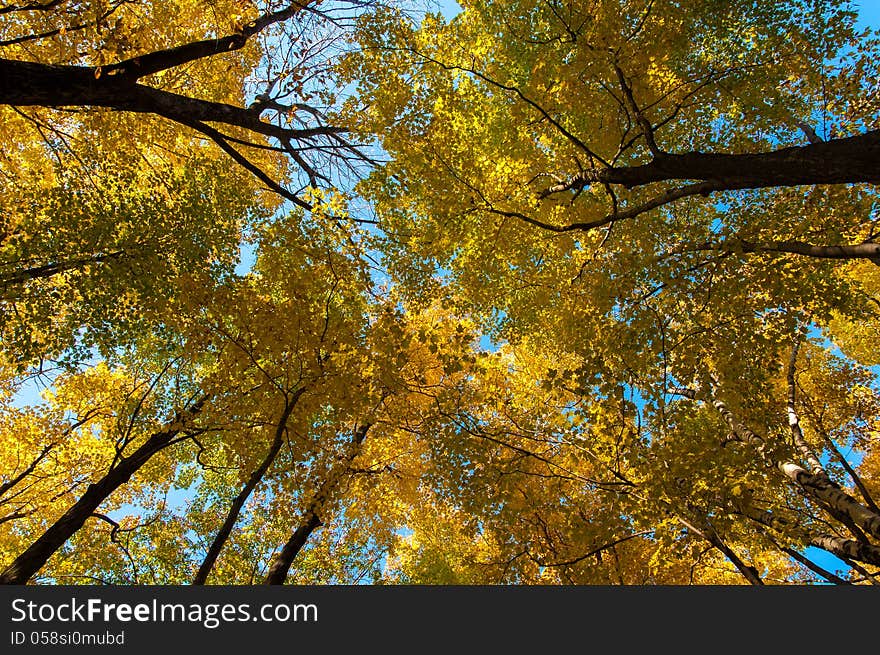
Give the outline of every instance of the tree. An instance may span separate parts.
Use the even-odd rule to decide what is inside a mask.
[[[184,1],[172,3],[20,3],[1,10],[4,86],[3,177],[9,205],[2,240],[3,347],[0,386],[0,544],[4,581],[208,584],[359,582],[470,584],[879,584],[880,542],[876,437],[880,415],[875,338],[879,327],[875,189],[878,173],[877,37],[858,29],[847,2],[688,2],[637,0],[467,2],[453,20],[362,3],[212,3],[212,12]],[[21,390],[35,374],[49,386],[43,403],[22,403]],[[376,167],[355,189],[333,189],[359,163]],[[385,164],[368,160],[359,144],[380,145]],[[238,267],[242,244],[253,250],[253,263]]]
[[[266,3],[262,12],[254,3],[231,0],[213,5],[209,13],[185,1],[174,7],[163,3],[147,3],[136,10],[126,3],[97,1],[84,7],[66,7],[66,2],[43,5],[11,5],[5,9],[8,33],[16,35],[2,43],[12,57],[0,59],[0,76],[4,90],[0,103],[14,107],[94,107],[161,117],[203,135],[274,191],[297,204],[306,204],[299,196],[282,188],[277,179],[237,149],[233,143],[249,148],[266,148],[265,138],[278,144],[268,150],[288,155],[312,182],[329,179],[310,162],[311,155],[326,150],[357,155],[355,148],[342,137],[343,129],[325,123],[322,111],[303,103],[281,104],[304,93],[304,78],[320,72],[307,69],[307,60],[286,59],[270,62],[265,74],[272,76],[250,106],[243,106],[243,80],[259,62],[260,50],[238,53],[273,28],[293,23],[292,46],[306,50],[316,35],[306,36],[314,18],[329,20],[338,10],[318,11],[318,2]],[[194,85],[203,89],[214,87],[213,98],[190,92]],[[35,61],[30,49],[35,41],[42,57]],[[162,21],[169,21],[161,32],[150,28]],[[263,120],[262,113],[272,111],[276,120]],[[55,28],[44,30],[47,22]]]
[[[362,255],[343,230],[325,231],[313,210],[310,220],[295,212],[288,220],[265,223],[253,272],[218,287],[191,289],[168,327],[181,339],[175,351],[141,342],[130,356],[134,362],[146,357],[145,367],[168,361],[159,372],[126,388],[127,375],[101,364],[74,375],[76,413],[61,405],[52,415],[57,428],[46,430],[38,413],[9,406],[10,423],[27,425],[34,439],[9,449],[4,464],[4,490],[31,512],[11,511],[8,520],[16,535],[2,579],[6,583],[24,583],[37,574],[44,580],[160,581],[159,572],[179,582],[284,582],[295,558],[321,528],[336,523],[340,513],[397,530],[396,518],[383,515],[390,497],[404,492],[423,471],[412,435],[404,429],[406,418],[442,387],[446,369],[460,379],[464,374],[459,363],[474,336],[460,323],[440,312],[413,320],[386,303],[372,307]],[[81,474],[91,482],[82,492],[76,484],[63,496],[49,497],[45,456],[59,448],[83,450],[70,434],[93,440],[107,455],[85,463]],[[87,396],[97,376],[109,376],[124,388],[105,399]],[[164,500],[177,487],[191,487],[193,497],[178,507]],[[53,458],[58,476],[75,467]],[[188,378],[168,374],[172,364]],[[3,433],[15,444],[15,426]],[[250,532],[252,522],[265,522],[257,532]],[[63,386],[56,396],[70,396]],[[33,513],[39,521],[24,522]]]
[[[840,451],[801,417],[806,399],[797,390],[797,345],[806,333],[833,338],[846,349],[852,374],[845,392],[873,399],[872,355],[858,345],[876,326],[874,192],[877,175],[876,36],[855,30],[855,13],[844,3],[515,2],[506,4],[473,2],[448,23],[434,16],[417,25],[392,11],[361,27],[362,51],[349,57],[349,75],[360,83],[360,101],[350,112],[365,133],[378,133],[392,160],[360,187],[378,208],[381,247],[388,253],[395,278],[414,298],[437,286],[430,281],[440,267],[463,305],[478,313],[495,339],[578,362],[564,372],[555,363],[533,377],[573,394],[568,401],[590,409],[627,396],[638,439],[624,451],[647,503],[627,510],[655,532],[671,520],[731,562],[749,582],[760,583],[764,574],[739,553],[780,553],[817,572],[799,551],[810,544],[875,566],[875,503],[850,462],[832,474],[827,467]],[[874,428],[875,414],[852,411],[835,426],[848,448],[873,449],[859,435]],[[745,488],[770,490],[758,504],[786,517],[768,526],[736,504]],[[855,486],[845,492],[833,480],[839,471]],[[615,436],[594,430],[598,444]]]
[[[70,375],[58,382],[58,391],[51,398],[50,407],[40,412],[22,411],[12,406],[5,407],[4,436],[12,442],[4,449],[2,503],[13,510],[5,516],[13,528],[6,535],[5,559],[10,558],[0,578],[4,584],[27,582],[91,517],[112,524],[111,540],[115,542],[120,526],[106,514],[145,490],[125,487],[131,478],[158,454],[200,433],[190,422],[203,409],[206,398],[186,398],[186,364],[170,361],[162,370],[151,375],[149,370],[113,370],[101,364],[80,374]],[[152,472],[160,478],[173,474],[174,459],[166,459]],[[62,565],[55,578],[61,582],[68,574]],[[168,418],[169,404],[181,407]],[[121,487],[110,503],[105,502]]]
[[[0,231],[0,300],[4,309],[0,329],[24,367],[41,358],[86,356],[90,347],[99,346],[105,355],[137,331],[155,331],[180,291],[180,279],[195,275],[216,281],[229,275],[237,263],[241,242],[283,199],[308,208],[307,187],[329,186],[365,157],[324,114],[334,102],[326,70],[351,7],[345,3],[319,11],[312,3],[218,2],[206,8],[198,3],[64,2],[11,4],[3,9],[0,67],[0,104],[3,114],[2,188],[6,203]]]
[[[469,212],[496,218],[498,224],[520,221],[555,233],[578,234],[631,219],[670,203],[741,189],[780,189],[773,199],[794,185],[877,183],[876,106],[855,99],[870,95],[871,53],[877,42],[854,31],[853,12],[831,5],[790,2],[786,6],[692,3],[686,8],[654,2],[567,3],[523,3],[489,6],[476,2],[449,25],[428,20],[418,33],[408,33],[405,21],[393,13],[364,29],[365,54],[354,58],[368,111],[358,114],[365,131],[383,133],[383,143],[400,162],[386,169],[401,187],[436,199],[449,212]],[[776,251],[831,258],[877,256],[870,241],[824,248],[790,239],[768,243],[747,241],[734,224],[714,227],[715,241],[701,250]],[[509,26],[506,39],[487,38],[513,13],[521,24]],[[850,224],[837,221],[838,230],[866,228],[867,217]],[[708,222],[737,214],[705,211]],[[819,116],[826,139],[820,139],[811,125]],[[455,186],[435,189],[430,181],[438,177]],[[812,144],[796,143],[799,129],[804,129]],[[415,154],[401,145],[423,143]],[[762,194],[736,194],[751,201]],[[678,180],[698,180],[694,184],[677,185]]]

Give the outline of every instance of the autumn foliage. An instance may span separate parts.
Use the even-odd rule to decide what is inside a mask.
[[[0,17],[0,582],[15,584],[748,584],[880,584],[880,272],[876,186],[880,180],[880,38],[845,0],[728,1],[610,0],[463,2],[454,17],[411,3],[365,2],[37,0],[3,5]]]

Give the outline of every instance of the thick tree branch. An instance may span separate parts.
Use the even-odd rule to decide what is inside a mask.
[[[261,120],[260,110],[196,98],[138,83],[145,76],[243,47],[248,39],[271,25],[289,20],[302,11],[310,11],[316,0],[288,3],[284,9],[262,16],[242,27],[240,32],[216,39],[207,39],[145,54],[103,67],[46,64],[0,58],[0,103],[13,106],[74,107],[99,107],[134,113],[153,114],[196,129],[207,135],[238,163],[255,175],[275,192],[305,207],[305,203],[268,176],[231,146],[228,139],[207,124],[216,124],[233,126],[276,141],[296,165],[301,167],[311,181],[326,179],[301,153],[306,150],[360,156],[357,147],[339,137],[348,130],[325,124],[295,128]],[[318,114],[312,110],[308,115],[319,119]]]
[[[765,243],[761,243],[734,238],[719,242],[707,242],[682,246],[674,249],[670,254],[701,251],[716,251],[736,253],[758,253],[762,252],[775,253],[787,253],[823,259],[867,259],[880,265],[880,243],[866,242],[859,244],[829,245],[815,245],[795,240]]]
[[[830,535],[821,535],[811,539],[811,545],[821,548],[839,557],[854,559],[869,564],[880,566],[880,547],[850,539],[846,539]]]
[[[847,460],[823,425],[822,418],[813,408],[809,401],[804,404],[807,413],[817,433],[821,436],[827,447],[838,462],[843,468],[859,491],[866,505],[874,511],[880,514],[880,508],[874,500],[870,492],[864,482],[852,466]]]
[[[730,427],[732,435],[736,440],[753,446],[767,463],[773,466],[801,488],[811,497],[826,507],[833,516],[846,522],[852,522],[858,529],[880,539],[880,515],[863,505],[832,482],[826,476],[812,474],[796,463],[776,460],[768,451],[765,440],[746,426],[739,422],[723,401],[713,396],[712,403]]]
[[[216,39],[208,39],[150,53],[132,58],[103,68],[103,73],[109,76],[118,75],[131,79],[136,79],[198,60],[219,54],[240,49],[245,45],[248,39],[271,25],[288,20],[312,4],[316,4],[315,0],[303,0],[305,1],[291,3],[285,8],[276,12],[263,15],[243,26],[239,32]]]
[[[121,76],[111,77],[104,75],[101,68],[53,65],[4,59],[0,58],[0,103],[16,106],[34,106],[57,107],[82,106],[101,107],[138,113],[153,113],[177,122],[196,121],[219,123],[242,128],[269,137],[281,140],[303,140],[346,133],[344,129],[331,126],[320,126],[309,128],[286,128],[260,120],[258,113],[238,106],[204,100],[140,84]]]
[[[565,183],[547,189],[543,195],[565,191],[575,191],[595,183],[618,185],[631,188],[658,182],[676,180],[700,180],[712,183],[714,191],[719,191],[826,184],[863,183],[880,184],[880,130],[873,130],[863,134],[806,145],[789,147],[767,152],[734,154],[697,152],[679,154],[663,153],[655,156],[650,163],[635,166],[602,168],[582,172]]]
[[[863,505],[856,499],[844,491],[826,476],[813,474],[794,462],[780,461],[768,449],[765,439],[740,422],[723,401],[713,393],[710,398],[711,403],[731,429],[728,439],[753,446],[766,463],[779,471],[792,482],[807,496],[818,502],[834,517],[849,527],[860,538],[860,542],[866,541],[864,532],[880,539],[880,514]],[[684,396],[692,400],[702,400],[700,393],[689,389],[671,389],[667,392]]]
[[[748,506],[740,507],[741,514],[763,527],[782,531],[793,530],[803,544],[816,546],[812,535],[800,526],[791,524],[791,522],[768,511]],[[774,546],[825,579],[836,584],[852,584],[819,566],[797,550],[778,543],[771,535],[767,534],[767,538],[772,542]]]

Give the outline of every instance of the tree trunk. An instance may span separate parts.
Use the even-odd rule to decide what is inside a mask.
[[[777,463],[777,467],[789,478],[797,483],[812,497],[823,502],[834,510],[846,515],[865,532],[876,538],[880,538],[880,515],[865,507],[854,498],[825,478],[810,473],[800,466],[791,462]]]
[[[876,538],[880,538],[880,515],[861,504],[856,499],[845,492],[823,475],[812,474],[796,463],[778,461],[768,454],[765,440],[739,421],[727,407],[725,403],[716,397],[712,399],[712,403],[728,424],[737,440],[754,446],[764,460],[778,469],[787,477],[801,487],[806,494],[826,505],[832,513],[848,517],[858,527]]]
[[[123,74],[111,75],[100,67],[69,66],[0,59],[0,103],[17,106],[70,107],[102,107],[130,112],[155,114],[183,124],[214,122],[232,125],[283,140],[297,139],[344,132],[338,128],[323,126],[302,129],[284,128],[261,120],[258,112],[225,103],[202,100],[138,83],[137,78]]]
[[[271,585],[280,585],[284,583],[294,559],[306,543],[314,530],[322,525],[318,515],[308,511],[306,521],[295,530],[280,552],[274,559],[267,574],[264,584]]]

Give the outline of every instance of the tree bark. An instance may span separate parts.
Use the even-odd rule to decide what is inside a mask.
[[[271,25],[285,22],[306,11],[316,13],[314,0],[287,3],[277,11],[265,14],[244,25],[235,33],[146,53],[107,66],[84,66],[49,64],[0,58],[0,103],[14,106],[71,107],[101,107],[121,111],[156,115],[196,130],[212,139],[237,162],[266,183],[275,192],[304,207],[310,207],[295,194],[286,190],[228,142],[231,137],[218,131],[208,123],[238,127],[275,140],[277,149],[286,153],[313,180],[321,177],[315,165],[302,156],[302,150],[339,152],[366,159],[359,149],[341,138],[346,129],[324,124],[300,128],[286,127],[262,120],[260,106],[245,107],[204,100],[139,83],[140,78],[245,47],[247,40]],[[235,140],[246,146],[263,147],[262,138]]]
[[[808,463],[812,474],[829,480],[828,474],[811,447],[807,442],[802,431],[797,410],[796,383],[797,361],[802,335],[798,335],[795,339],[790,355],[786,375],[788,389],[787,400],[787,411],[789,426],[794,443],[804,461]]]
[[[842,260],[853,259],[867,259],[880,265],[880,243],[869,242],[854,244],[828,245],[816,245],[794,240],[764,243],[752,242],[741,239],[729,239],[721,242],[708,242],[684,246],[680,248],[672,249],[672,253],[704,251],[713,251],[737,253],[772,253],[795,254],[814,258]]]
[[[620,185],[630,188],[662,181],[681,180],[699,180],[711,182],[713,191],[823,184],[864,183],[880,184],[880,130],[873,130],[863,134],[806,145],[789,147],[767,152],[738,154],[693,152],[679,154],[663,153],[657,154],[650,163],[638,166],[606,168],[583,173],[567,183],[548,189],[549,193],[583,188],[593,183]]]
[[[814,498],[821,501],[832,509],[849,517],[862,530],[876,538],[880,538],[880,515],[864,506],[825,477],[812,474],[799,465],[789,462],[778,462],[777,466],[787,477],[795,482]]]
[[[204,100],[140,84],[135,78],[121,74],[114,76],[108,74],[100,67],[69,66],[0,59],[0,104],[18,106],[69,107],[73,106],[102,107],[123,111],[155,114],[183,124],[198,122],[215,122],[238,127],[281,140],[299,139],[341,133],[342,129],[325,126],[301,129],[286,128],[261,120],[258,113],[239,106]]]
[[[839,519],[849,519],[862,530],[876,538],[880,538],[880,515],[858,502],[858,500],[846,493],[824,475],[818,475],[811,473],[796,463],[779,461],[773,458],[767,451],[765,439],[738,421],[723,401],[713,396],[712,403],[726,421],[736,439],[753,446],[767,463],[773,466],[798,485],[806,494],[825,505],[833,516]]]
[[[266,576],[265,585],[279,585],[284,584],[290,568],[295,558],[306,543],[314,530],[322,525],[318,515],[310,511],[305,520],[293,533],[282,549],[274,559]]]

